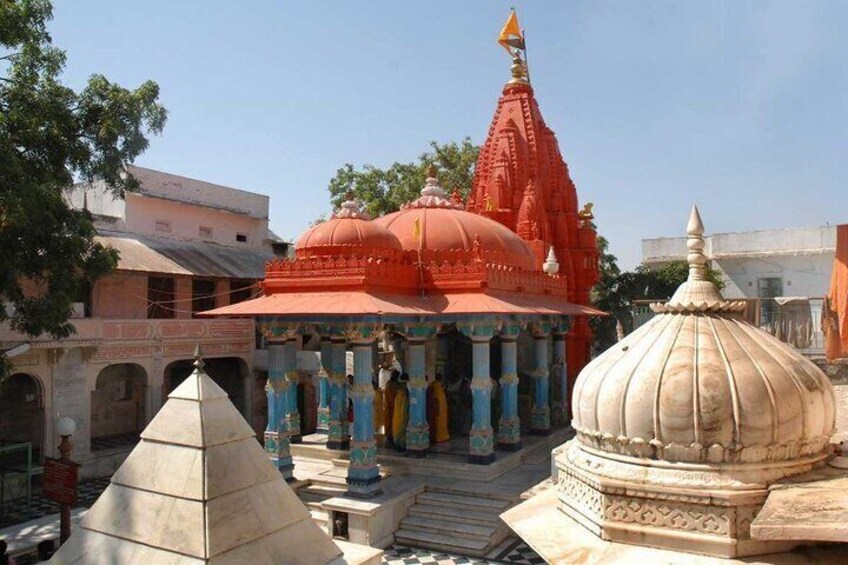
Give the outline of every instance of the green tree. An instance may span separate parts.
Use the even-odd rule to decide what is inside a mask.
[[[616,257],[608,253],[608,242],[605,238],[598,236],[598,247],[600,254],[600,280],[592,290],[592,302],[595,307],[609,313],[610,316],[592,319],[592,327],[595,334],[595,349],[602,351],[616,342],[616,324],[620,322],[625,333],[632,332],[634,323],[633,312],[635,300],[650,300],[663,301],[669,299],[688,276],[688,264],[684,261],[674,261],[656,268],[640,265],[632,271],[622,272],[618,266]],[[715,284],[719,290],[723,289],[724,284],[721,274],[707,265],[706,278]]]
[[[349,163],[337,170],[336,175],[329,181],[329,190],[333,207],[338,208],[345,199],[345,195],[350,191],[364,204],[366,209],[373,217],[396,211],[404,204],[417,198],[426,180],[428,166],[432,164],[437,167],[441,186],[449,193],[456,189],[465,199],[470,190],[479,149],[467,137],[458,143],[452,142],[443,145],[434,141],[430,142],[431,151],[421,154],[416,162],[408,163],[395,162],[386,169],[381,169],[367,163],[359,170]]]
[[[9,321],[14,330],[35,336],[47,333],[57,338],[66,337],[75,331],[68,321],[73,304],[92,281],[115,267],[118,254],[94,241],[95,231],[90,213],[69,208],[66,197],[75,180],[88,182],[102,179],[119,196],[138,187],[136,179],[124,172],[124,165],[130,163],[148,147],[147,135],[160,133],[166,121],[166,110],[158,103],[159,87],[149,80],[135,89],[126,89],[99,75],[93,75],[79,93],[62,84],[61,75],[67,55],[53,45],[46,25],[52,18],[52,4],[47,0],[0,0],[0,266],[0,321]]]

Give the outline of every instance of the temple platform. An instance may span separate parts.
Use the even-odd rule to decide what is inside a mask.
[[[523,436],[521,449],[514,451],[506,451],[496,450],[496,458],[494,462],[486,465],[468,463],[468,437],[456,437],[447,442],[432,446],[426,457],[418,458],[385,446],[378,447],[377,460],[383,472],[389,475],[405,474],[422,476],[460,479],[472,477],[479,481],[491,481],[528,461],[538,462],[549,461],[551,450],[569,439],[574,434],[570,428],[557,428],[546,436]],[[335,467],[348,468],[348,452],[343,450],[333,450],[326,447],[326,435],[317,433],[304,436],[302,443],[292,444],[291,449],[293,457],[304,459],[312,464],[321,461],[330,461]]]
[[[494,554],[509,534],[509,530],[499,517],[502,512],[521,502],[521,495],[550,476],[550,450],[574,435],[570,428],[560,428],[545,436],[527,436],[520,450],[513,452],[497,452],[495,462],[486,466],[467,463],[468,447],[467,438],[458,438],[437,446],[426,458],[415,458],[388,448],[379,448],[378,455],[382,478],[378,496],[365,500],[346,496],[347,452],[326,449],[326,436],[319,434],[305,436],[302,443],[292,445],[296,481],[292,483],[298,496],[306,503],[315,520],[335,538],[382,548],[397,543],[472,556],[485,557]]]

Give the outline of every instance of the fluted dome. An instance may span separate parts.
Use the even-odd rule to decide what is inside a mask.
[[[360,211],[351,194],[341,208],[330,220],[318,224],[307,230],[296,243],[295,250],[297,258],[304,258],[326,256],[368,256],[378,258],[400,258],[403,254],[403,248],[397,238],[383,226],[369,219],[367,215]]]
[[[834,396],[829,380],[812,362],[781,341],[742,320],[743,303],[725,301],[711,282],[704,280],[703,227],[696,208],[688,226],[690,277],[666,305],[654,305],[656,317],[595,359],[579,374],[573,394],[574,427],[582,444],[607,452],[672,461],[742,463],[789,460],[818,454],[825,450],[834,428]]]
[[[450,261],[465,261],[477,259],[500,265],[530,270],[538,270],[532,250],[519,236],[498,222],[477,214],[464,211],[461,205],[446,198],[433,172],[428,179],[420,197],[400,211],[375,219],[374,223],[384,227],[395,235],[405,250],[420,253],[423,260]]]

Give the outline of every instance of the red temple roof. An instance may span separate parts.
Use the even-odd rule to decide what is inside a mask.
[[[297,242],[294,259],[268,262],[264,286],[266,296],[210,311],[207,315],[319,317],[324,316],[406,316],[490,314],[597,315],[602,313],[588,307],[588,291],[597,276],[597,255],[594,229],[578,217],[576,193],[552,132],[545,126],[529,84],[518,77],[505,87],[488,138],[481,149],[471,197],[465,210],[459,197],[447,197],[439,185],[433,167],[419,198],[394,213],[372,220],[362,213],[351,195],[332,219],[309,229]],[[542,268],[551,245],[564,273],[545,273]]]

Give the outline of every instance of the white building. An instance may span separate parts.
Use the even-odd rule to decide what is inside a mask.
[[[812,357],[822,356],[824,339],[820,324],[824,296],[828,293],[836,245],[836,226],[813,227],[712,234],[706,237],[706,254],[710,261],[710,266],[721,273],[724,282],[723,295],[729,299],[744,299],[748,301],[747,320]],[[642,239],[643,265],[658,266],[677,260],[685,260],[687,255],[686,238]],[[640,304],[633,310],[637,326],[650,318],[651,314],[644,304]]]
[[[768,298],[780,296],[824,297],[828,291],[835,252],[836,236],[836,226],[781,229],[744,232],[719,233],[706,237],[706,253],[711,262],[711,266],[722,273],[725,286],[722,292],[727,299],[752,298]],[[642,239],[642,263],[647,266],[655,266],[686,258],[686,238],[675,238]]]

